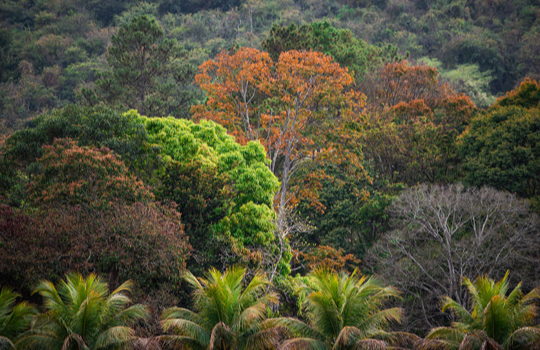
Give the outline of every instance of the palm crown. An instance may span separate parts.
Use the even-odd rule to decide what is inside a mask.
[[[275,349],[281,335],[279,328],[269,325],[265,322],[268,304],[277,302],[276,294],[265,292],[266,286],[270,284],[266,277],[257,273],[246,287],[243,283],[246,270],[238,267],[233,267],[222,273],[214,269],[210,270],[204,278],[197,278],[189,272],[185,275],[185,279],[193,286],[194,311],[176,307],[166,310],[162,316],[162,324],[164,331],[176,333],[162,338],[169,343],[180,346],[184,349]]]
[[[428,335],[421,348],[469,349],[482,349],[486,348],[499,349],[529,348],[534,345],[540,345],[540,328],[530,326],[537,315],[537,308],[534,304],[535,299],[540,298],[540,288],[535,288],[525,296],[521,291],[521,282],[507,295],[509,288],[508,271],[503,279],[497,282],[486,277],[479,277],[473,283],[467,278],[462,279],[469,292],[471,306],[469,310],[449,297],[443,297],[443,312],[449,309],[453,311],[457,318],[458,322],[453,322],[451,327],[441,327],[433,329]]]
[[[317,269],[309,275],[309,286],[304,287],[307,295],[304,305],[308,323],[289,318],[280,318],[275,321],[288,328],[295,337],[287,341],[282,345],[281,349],[338,349],[361,348],[385,348],[386,344],[382,339],[391,337],[383,329],[393,321],[400,321],[402,316],[402,310],[398,308],[383,309],[384,302],[390,298],[398,297],[398,291],[391,287],[382,287],[376,279],[363,276],[341,274],[323,269]],[[401,333],[402,338],[406,335]]]
[[[39,314],[31,327],[16,344],[21,348],[61,350],[80,349],[92,350],[105,349],[125,349],[136,339],[134,330],[130,326],[139,320],[146,318],[148,313],[146,308],[141,305],[126,306],[132,301],[123,293],[131,289],[131,282],[126,282],[109,294],[108,285],[95,275],[91,274],[85,279],[79,274],[68,274],[65,281],[60,282],[58,288],[48,281],[41,282],[35,291],[43,297],[46,312]]]
[[[22,302],[16,305],[16,300],[19,295],[6,288],[2,288],[0,291],[0,349],[15,349],[14,342],[18,336],[20,334],[28,328],[32,317],[37,311],[34,307],[25,302]]]

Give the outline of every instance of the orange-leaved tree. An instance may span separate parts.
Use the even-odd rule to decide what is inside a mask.
[[[297,169],[324,158],[332,157],[338,162],[345,159],[359,162],[359,156],[347,150],[345,146],[358,139],[351,134],[354,130],[354,119],[359,117],[364,104],[364,95],[351,89],[353,81],[347,70],[322,53],[309,51],[290,51],[281,53],[276,63],[267,53],[251,48],[242,48],[234,52],[221,52],[216,58],[201,65],[195,79],[208,96],[208,102],[191,108],[195,119],[210,119],[222,124],[242,143],[258,139],[265,147],[270,161],[269,166],[273,173],[281,179],[281,187],[275,198],[275,204],[278,209],[278,227],[283,229],[286,221],[284,208],[297,200],[299,195],[310,197],[316,202],[316,192],[304,190],[309,183],[313,189],[317,187],[313,174],[306,175],[300,182],[292,182]]]

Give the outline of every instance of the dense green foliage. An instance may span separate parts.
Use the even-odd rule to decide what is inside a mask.
[[[1,124],[7,131],[20,126],[20,121],[40,113],[45,108],[57,107],[76,100],[82,89],[89,88],[101,76],[101,81],[114,83],[109,91],[119,92],[127,86],[116,78],[123,69],[116,58],[114,50],[129,37],[135,37],[136,31],[116,30],[115,26],[129,28],[131,20],[140,15],[150,16],[145,23],[155,28],[155,43],[171,45],[176,41],[187,50],[179,56],[180,60],[168,61],[169,69],[157,72],[159,84],[154,85],[155,103],[161,95],[159,113],[185,116],[194,90],[191,84],[189,63],[199,64],[217,54],[220,49],[241,46],[261,47],[263,41],[276,43],[276,53],[288,48],[312,48],[331,54],[340,63],[360,71],[385,58],[396,58],[396,49],[403,57],[408,51],[413,59],[438,58],[444,71],[453,71],[451,79],[459,86],[469,85],[468,91],[479,96],[503,93],[527,76],[538,79],[538,62],[539,5],[532,0],[490,2],[485,0],[460,1],[440,0],[428,2],[423,0],[391,1],[363,1],[341,0],[336,2],[277,0],[185,1],[181,4],[168,0],[159,0],[148,2],[94,0],[90,1],[72,0],[59,2],[8,0],[1,4],[0,56],[1,68],[0,88]],[[488,84],[471,86],[470,70],[459,67],[474,67]],[[129,106],[141,96],[123,93],[124,99],[115,101]],[[114,34],[115,40],[111,54],[106,51]],[[137,71],[124,71],[124,76],[139,76]],[[292,47],[289,38],[299,38]],[[163,93],[170,93],[171,97],[163,98]],[[155,15],[157,23],[149,19]]]
[[[227,134],[224,128],[212,122],[202,121],[199,125],[185,119],[163,118],[152,118],[138,117],[147,130],[149,143],[160,146],[160,154],[163,160],[167,164],[198,162],[203,171],[215,172],[216,176],[226,178],[231,184],[228,196],[229,200],[223,203],[223,207],[217,209],[224,212],[223,217],[213,229],[206,222],[207,230],[216,230],[232,240],[234,247],[241,249],[247,246],[259,245],[264,246],[270,245],[274,238],[272,230],[274,214],[272,207],[273,194],[277,189],[278,183],[276,178],[266,166],[266,158],[264,149],[259,143],[251,142],[246,145],[242,146],[235,142],[233,137]],[[169,178],[163,178],[166,183],[171,180],[169,171]]]
[[[0,3],[0,285],[7,287],[0,294],[0,348],[102,349],[238,349],[428,349],[539,350],[540,340],[534,318],[539,283],[540,141],[540,40],[540,6],[536,0],[185,0],[120,1],[116,0],[6,0]],[[124,294],[107,290],[132,279],[134,301],[145,304],[132,319],[116,320],[130,301]],[[16,304],[17,293],[41,307],[38,317],[27,303]],[[193,286],[193,312],[187,309],[189,285]],[[453,314],[439,312],[442,295]],[[345,274],[358,269],[378,277]],[[507,297],[508,285],[524,281]],[[429,336],[424,341],[408,332]]]
[[[129,109],[136,109],[143,115],[157,115],[161,116],[172,115],[179,117],[187,117],[193,97],[193,93],[186,90],[186,86],[193,80],[195,68],[185,61],[188,53],[173,40],[165,38],[165,33],[163,29],[154,18],[143,15],[135,18],[121,27],[117,35],[113,35],[111,39],[112,46],[108,49],[107,59],[110,70],[100,73],[100,78],[96,81],[97,89],[94,95],[92,91],[84,90],[83,92],[89,103],[94,104],[104,101],[109,104],[124,106]]]
[[[315,22],[297,27],[294,23],[286,27],[282,27],[277,24],[273,25],[266,39],[262,42],[262,46],[270,55],[273,60],[277,61],[281,53],[292,50],[309,50],[322,52],[330,56],[342,66],[348,67],[356,79],[361,80],[368,71],[376,68],[382,64],[403,59],[398,53],[396,47],[389,45],[383,48],[370,45],[354,37],[350,30],[341,29],[337,29],[331,26],[329,22]]]
[[[469,183],[476,186],[487,185],[503,190],[507,190],[528,198],[540,195],[540,180],[538,176],[540,169],[540,150],[538,146],[540,141],[540,109],[527,110],[520,107],[508,106],[510,107],[496,107],[480,115],[471,122],[471,126],[462,136],[460,143],[460,151],[464,160],[465,180]]]

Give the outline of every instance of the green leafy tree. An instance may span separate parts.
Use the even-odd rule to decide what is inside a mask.
[[[277,24],[273,25],[266,39],[262,42],[262,46],[270,55],[273,61],[277,61],[282,52],[293,50],[307,50],[318,51],[330,56],[342,66],[347,67],[353,72],[355,79],[362,79],[368,70],[373,70],[384,63],[398,61],[404,58],[398,53],[397,48],[391,45],[384,47],[373,46],[355,37],[348,29],[335,29],[329,22],[325,21],[303,25],[299,27],[294,24],[284,27]]]
[[[470,126],[461,136],[459,147],[465,173],[465,181],[469,184],[476,186],[488,185],[501,190],[511,191],[523,197],[532,198],[540,195],[540,146],[540,109],[535,108],[528,110],[514,106],[493,108],[472,120]]]
[[[303,305],[308,323],[290,318],[278,318],[273,322],[287,328],[292,334],[293,338],[285,342],[279,349],[336,349],[385,348],[387,340],[393,340],[395,345],[399,341],[402,345],[415,342],[419,338],[409,333],[391,333],[384,330],[394,321],[400,322],[402,318],[402,310],[398,308],[384,308],[384,302],[390,299],[398,297],[398,291],[392,287],[383,287],[376,279],[365,276],[357,276],[356,271],[349,275],[345,273],[341,274],[327,269],[317,269],[308,275],[307,283],[304,291],[307,296]]]
[[[239,267],[231,267],[222,274],[214,269],[209,270],[205,278],[197,278],[189,272],[185,275],[185,279],[193,288],[194,311],[176,307],[165,310],[162,316],[162,325],[165,332],[175,334],[161,337],[169,344],[186,349],[217,349],[221,350],[246,349],[276,349],[281,337],[280,329],[265,322],[267,318],[267,308],[273,303],[277,303],[277,297],[275,293],[266,291],[270,283],[265,276],[257,273],[245,287],[244,282],[246,270]]]
[[[226,174],[220,173],[217,168],[204,167],[200,159],[187,162],[172,162],[166,165],[157,196],[157,200],[173,200],[177,205],[176,210],[181,213],[182,222],[185,231],[189,236],[193,250],[188,263],[190,270],[197,274],[202,274],[212,266],[220,266],[224,248],[223,241],[219,239],[216,228],[227,215],[227,203],[233,196],[229,178]]]
[[[0,291],[0,349],[5,350],[15,350],[16,348],[14,344],[21,333],[27,330],[30,325],[32,316],[36,314],[37,310],[26,302],[23,302],[16,304],[16,299],[20,296],[4,286]]]
[[[25,333],[17,343],[17,347],[40,349],[62,349],[66,350],[83,349],[91,350],[104,349],[122,349],[129,348],[130,344],[137,339],[131,326],[137,322],[148,317],[148,310],[140,304],[128,306],[132,300],[125,294],[133,288],[131,282],[126,282],[109,294],[108,285],[93,273],[86,278],[78,274],[70,274],[56,286],[52,282],[44,281],[39,284],[35,291],[43,297],[45,312],[38,315],[31,329]]]
[[[112,45],[109,49],[107,57],[110,71],[103,72],[102,76],[96,83],[98,88],[94,93],[86,89],[84,94],[90,103],[95,104],[103,99],[110,104],[118,104],[128,109],[137,109],[141,114],[159,116],[173,115],[177,117],[187,117],[193,94],[188,87],[195,73],[195,68],[187,62],[187,51],[177,44],[176,40],[165,38],[165,33],[154,17],[143,15],[137,17],[120,28],[118,34],[112,37]]]
[[[540,346],[540,326],[531,326],[538,314],[537,308],[534,304],[536,300],[540,299],[540,286],[525,295],[521,292],[521,282],[508,294],[510,284],[508,280],[509,272],[500,280],[496,282],[486,276],[480,277],[473,282],[465,277],[463,283],[469,291],[470,301],[469,307],[464,306],[447,296],[442,299],[443,303],[442,311],[450,310],[455,314],[457,321],[452,323],[452,327],[441,327],[433,329],[419,346],[424,349],[444,348],[451,350],[463,349],[467,350],[488,349],[531,349]]]
[[[325,173],[328,177],[322,179],[319,200],[324,207],[324,212],[314,207],[307,200],[302,200],[297,207],[300,215],[307,218],[314,229],[303,234],[302,238],[309,244],[330,246],[361,259],[365,253],[382,235],[388,227],[388,216],[385,210],[404,187],[400,184],[392,185],[372,174],[372,181],[368,181],[347,170],[343,165],[327,162],[322,165]]]
[[[178,168],[177,163],[186,164],[193,162],[200,164],[200,171],[217,174],[213,181],[220,183],[226,180],[228,184],[224,189],[228,193],[225,201],[219,200],[219,193],[215,193],[217,201],[222,203],[221,207],[216,207],[215,218],[220,218],[216,225],[211,225],[211,221],[207,222],[204,231],[192,232],[194,234],[205,232],[205,240],[217,235],[222,241],[230,243],[234,255],[251,255],[250,250],[268,249],[271,256],[275,248],[273,198],[280,184],[269,168],[264,147],[257,141],[241,145],[221,126],[213,122],[204,120],[197,124],[184,119],[166,118],[149,118],[138,116],[139,120],[145,125],[150,143],[160,147],[160,154],[167,167]],[[187,199],[178,189],[183,180],[180,173],[172,173],[165,168],[159,171],[163,184],[162,198],[177,200]],[[254,258],[260,262],[265,257],[258,253]],[[192,190],[190,195],[201,196]],[[191,236],[195,240],[201,240],[201,237]]]

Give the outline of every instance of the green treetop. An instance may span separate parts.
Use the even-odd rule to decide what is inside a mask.
[[[202,121],[198,124],[184,119],[166,118],[149,118],[140,116],[138,120],[144,124],[148,133],[149,142],[161,148],[161,154],[165,163],[183,163],[198,162],[204,168],[217,170],[217,174],[223,174],[228,177],[234,196],[228,203],[227,213],[219,225],[219,229],[231,237],[241,248],[245,245],[268,245],[274,238],[272,221],[274,217],[273,204],[273,197],[279,186],[278,181],[267,166],[266,153],[263,146],[258,142],[250,142],[243,146],[234,141],[234,137],[227,134],[226,129],[211,121]],[[164,173],[165,179],[170,179],[171,173]]]
[[[273,60],[277,61],[282,52],[293,50],[309,50],[321,52],[330,56],[342,66],[348,67],[354,74],[356,80],[361,79],[369,70],[374,69],[384,63],[398,61],[404,58],[397,53],[397,48],[391,45],[384,47],[379,47],[368,44],[362,40],[354,37],[350,30],[335,28],[325,21],[323,22],[315,22],[297,27],[294,23],[286,27],[282,27],[278,24],[274,24],[271,29],[267,38],[262,42],[262,46],[270,55]]]
[[[98,87],[94,94],[87,90],[83,93],[93,105],[103,99],[107,104],[117,104],[129,109],[137,109],[140,113],[160,116],[173,115],[180,117],[187,117],[193,94],[185,87],[191,82],[196,68],[187,62],[187,52],[174,40],[165,38],[165,33],[163,29],[154,18],[146,15],[140,15],[121,27],[116,35],[112,36],[112,45],[109,49],[107,59],[110,70],[103,73],[100,79],[96,83]]]

